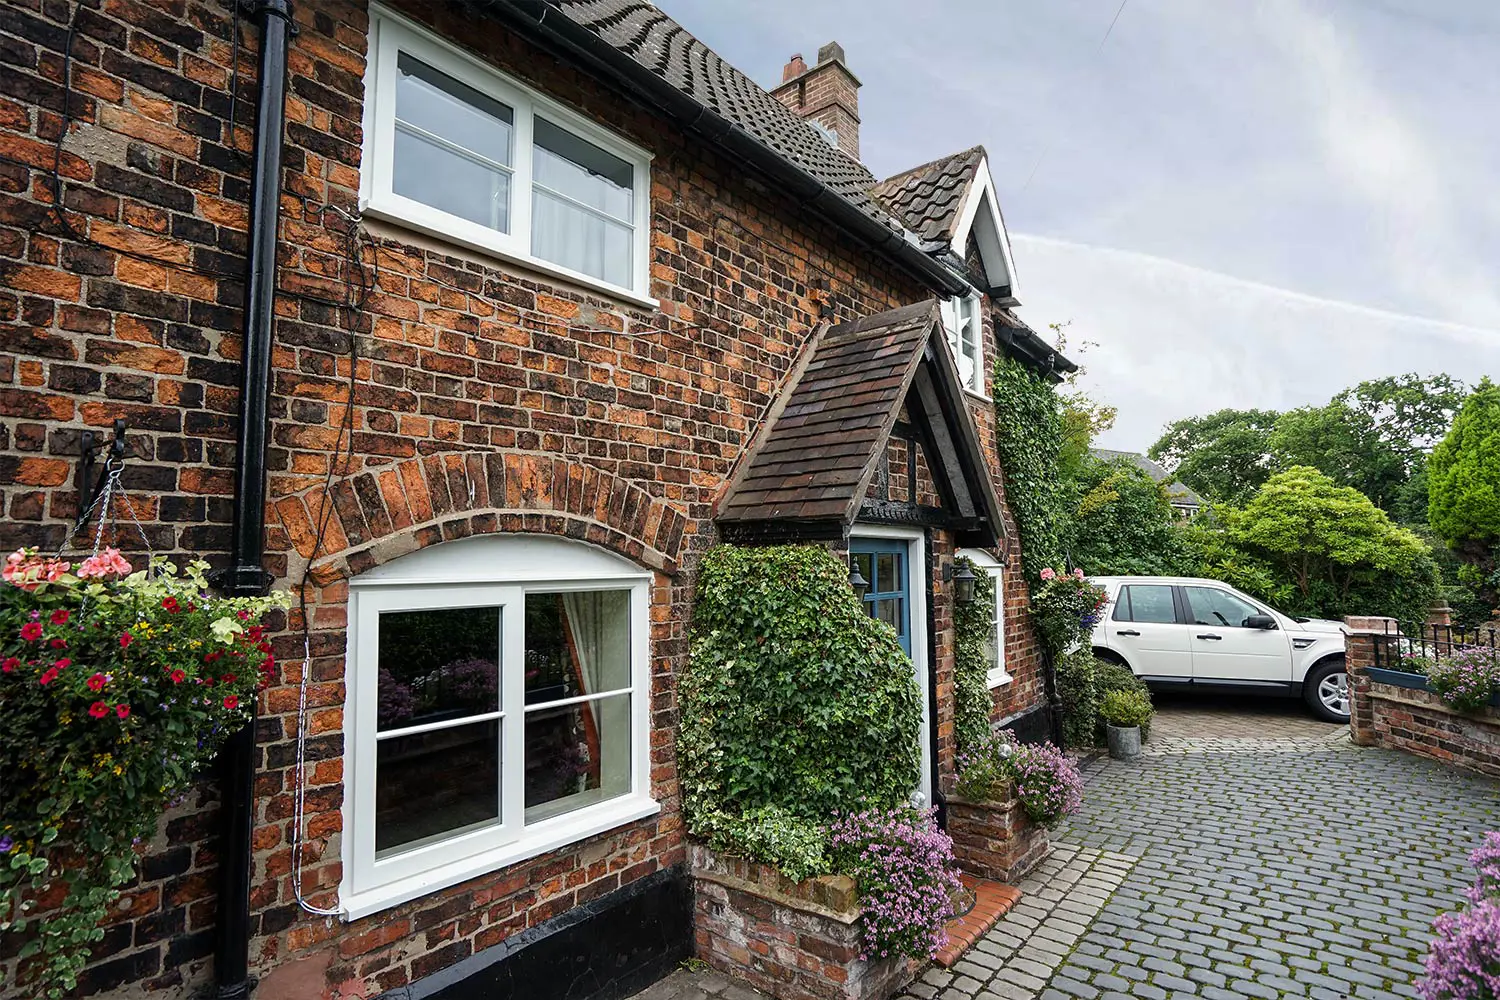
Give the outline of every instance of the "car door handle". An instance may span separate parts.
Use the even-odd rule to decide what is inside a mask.
[[[1137,637],[1141,635],[1137,630],[1120,630],[1115,633],[1119,636],[1128,636]]]
[[[1221,635],[1209,633],[1201,633],[1195,637],[1202,640],[1210,640],[1219,641],[1223,640]]]

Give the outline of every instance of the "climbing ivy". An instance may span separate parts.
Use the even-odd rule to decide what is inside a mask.
[[[987,678],[989,662],[985,654],[987,644],[994,636],[995,581],[989,574],[966,558],[959,558],[957,562],[968,567],[976,576],[974,598],[966,604],[954,603],[955,657],[955,732],[958,752],[962,755],[978,748],[990,735],[989,720],[992,704]]]
[[[1063,441],[1063,428],[1056,391],[1049,380],[1010,357],[1002,357],[996,363],[993,384],[993,398],[996,414],[997,446],[1005,478],[1006,499],[1017,524],[1024,572],[1032,584],[1038,583],[1042,568],[1062,564],[1062,541],[1065,511],[1059,459]]]

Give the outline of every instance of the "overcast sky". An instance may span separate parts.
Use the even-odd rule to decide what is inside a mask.
[[[1090,389],[1121,410],[1116,428],[1100,443],[1143,451],[1170,420],[1227,406],[1282,408],[1322,400],[1360,379],[1409,371],[1446,371],[1467,381],[1500,373],[1500,4],[1492,0],[1130,0],[1100,48],[1120,0],[908,0],[660,0],[661,7],[764,86],[777,82],[788,55],[801,51],[811,64],[821,43],[837,38],[861,82],[862,158],[879,177],[978,143],[986,145],[1015,254],[1023,316],[1034,328],[1071,319],[1070,342],[1097,342],[1085,355]]]

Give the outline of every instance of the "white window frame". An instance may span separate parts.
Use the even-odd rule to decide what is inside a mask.
[[[964,390],[974,396],[988,400],[989,396],[985,392],[985,335],[983,318],[982,299],[978,292],[973,292],[968,295],[952,297],[941,302],[940,309],[945,332],[954,356],[954,363]],[[975,336],[975,356],[971,382],[964,381],[960,360],[964,357],[961,340],[961,332],[965,319],[972,320]]]
[[[372,6],[365,86],[360,211],[449,242],[643,306],[654,308],[660,303],[649,296],[651,238],[650,173],[652,154],[502,73],[435,34],[378,6]],[[513,112],[510,187],[509,233],[503,233],[393,192],[395,90],[398,77],[397,59],[401,51],[510,107]],[[628,162],[632,166],[633,202],[632,281],[627,287],[533,256],[531,250],[533,122],[536,115]]]
[[[994,617],[996,634],[997,664],[987,672],[987,685],[991,690],[1012,682],[1013,678],[1006,669],[1006,655],[1004,566],[989,553],[976,549],[961,549],[956,552],[957,557],[970,559],[978,571],[986,573],[994,583],[995,600]]]
[[[391,562],[350,581],[346,662],[345,763],[342,847],[345,868],[338,896],[344,920],[358,919],[440,889],[532,858],[659,812],[661,806],[650,797],[650,573],[585,543],[546,536],[486,535],[436,545]],[[375,784],[378,700],[377,631],[380,612],[470,606],[501,606],[501,710],[475,719],[502,718],[501,823],[409,848],[377,860],[375,853]],[[630,595],[631,788],[624,794],[529,824],[524,821],[524,670],[514,668],[523,662],[525,594],[564,591],[623,590]]]

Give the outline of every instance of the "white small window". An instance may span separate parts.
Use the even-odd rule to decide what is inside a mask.
[[[987,665],[987,682],[991,689],[1011,682],[1013,678],[1005,669],[1005,603],[1003,567],[994,557],[982,550],[961,549],[957,553],[958,557],[967,558],[974,564],[976,571],[986,573],[994,583],[993,624],[985,650]]]
[[[353,918],[559,847],[657,811],[649,796],[648,575],[625,561],[586,545],[548,537],[486,536],[433,546],[351,580],[346,736],[351,765],[346,770],[346,879],[340,896]]]
[[[976,295],[948,299],[941,304],[941,311],[948,340],[954,354],[961,382],[965,388],[974,393],[984,396],[983,331],[980,296]]]
[[[422,29],[377,9],[372,18],[370,56],[367,64],[362,209],[438,237],[637,301],[646,301],[649,259],[649,154],[513,80]]]

